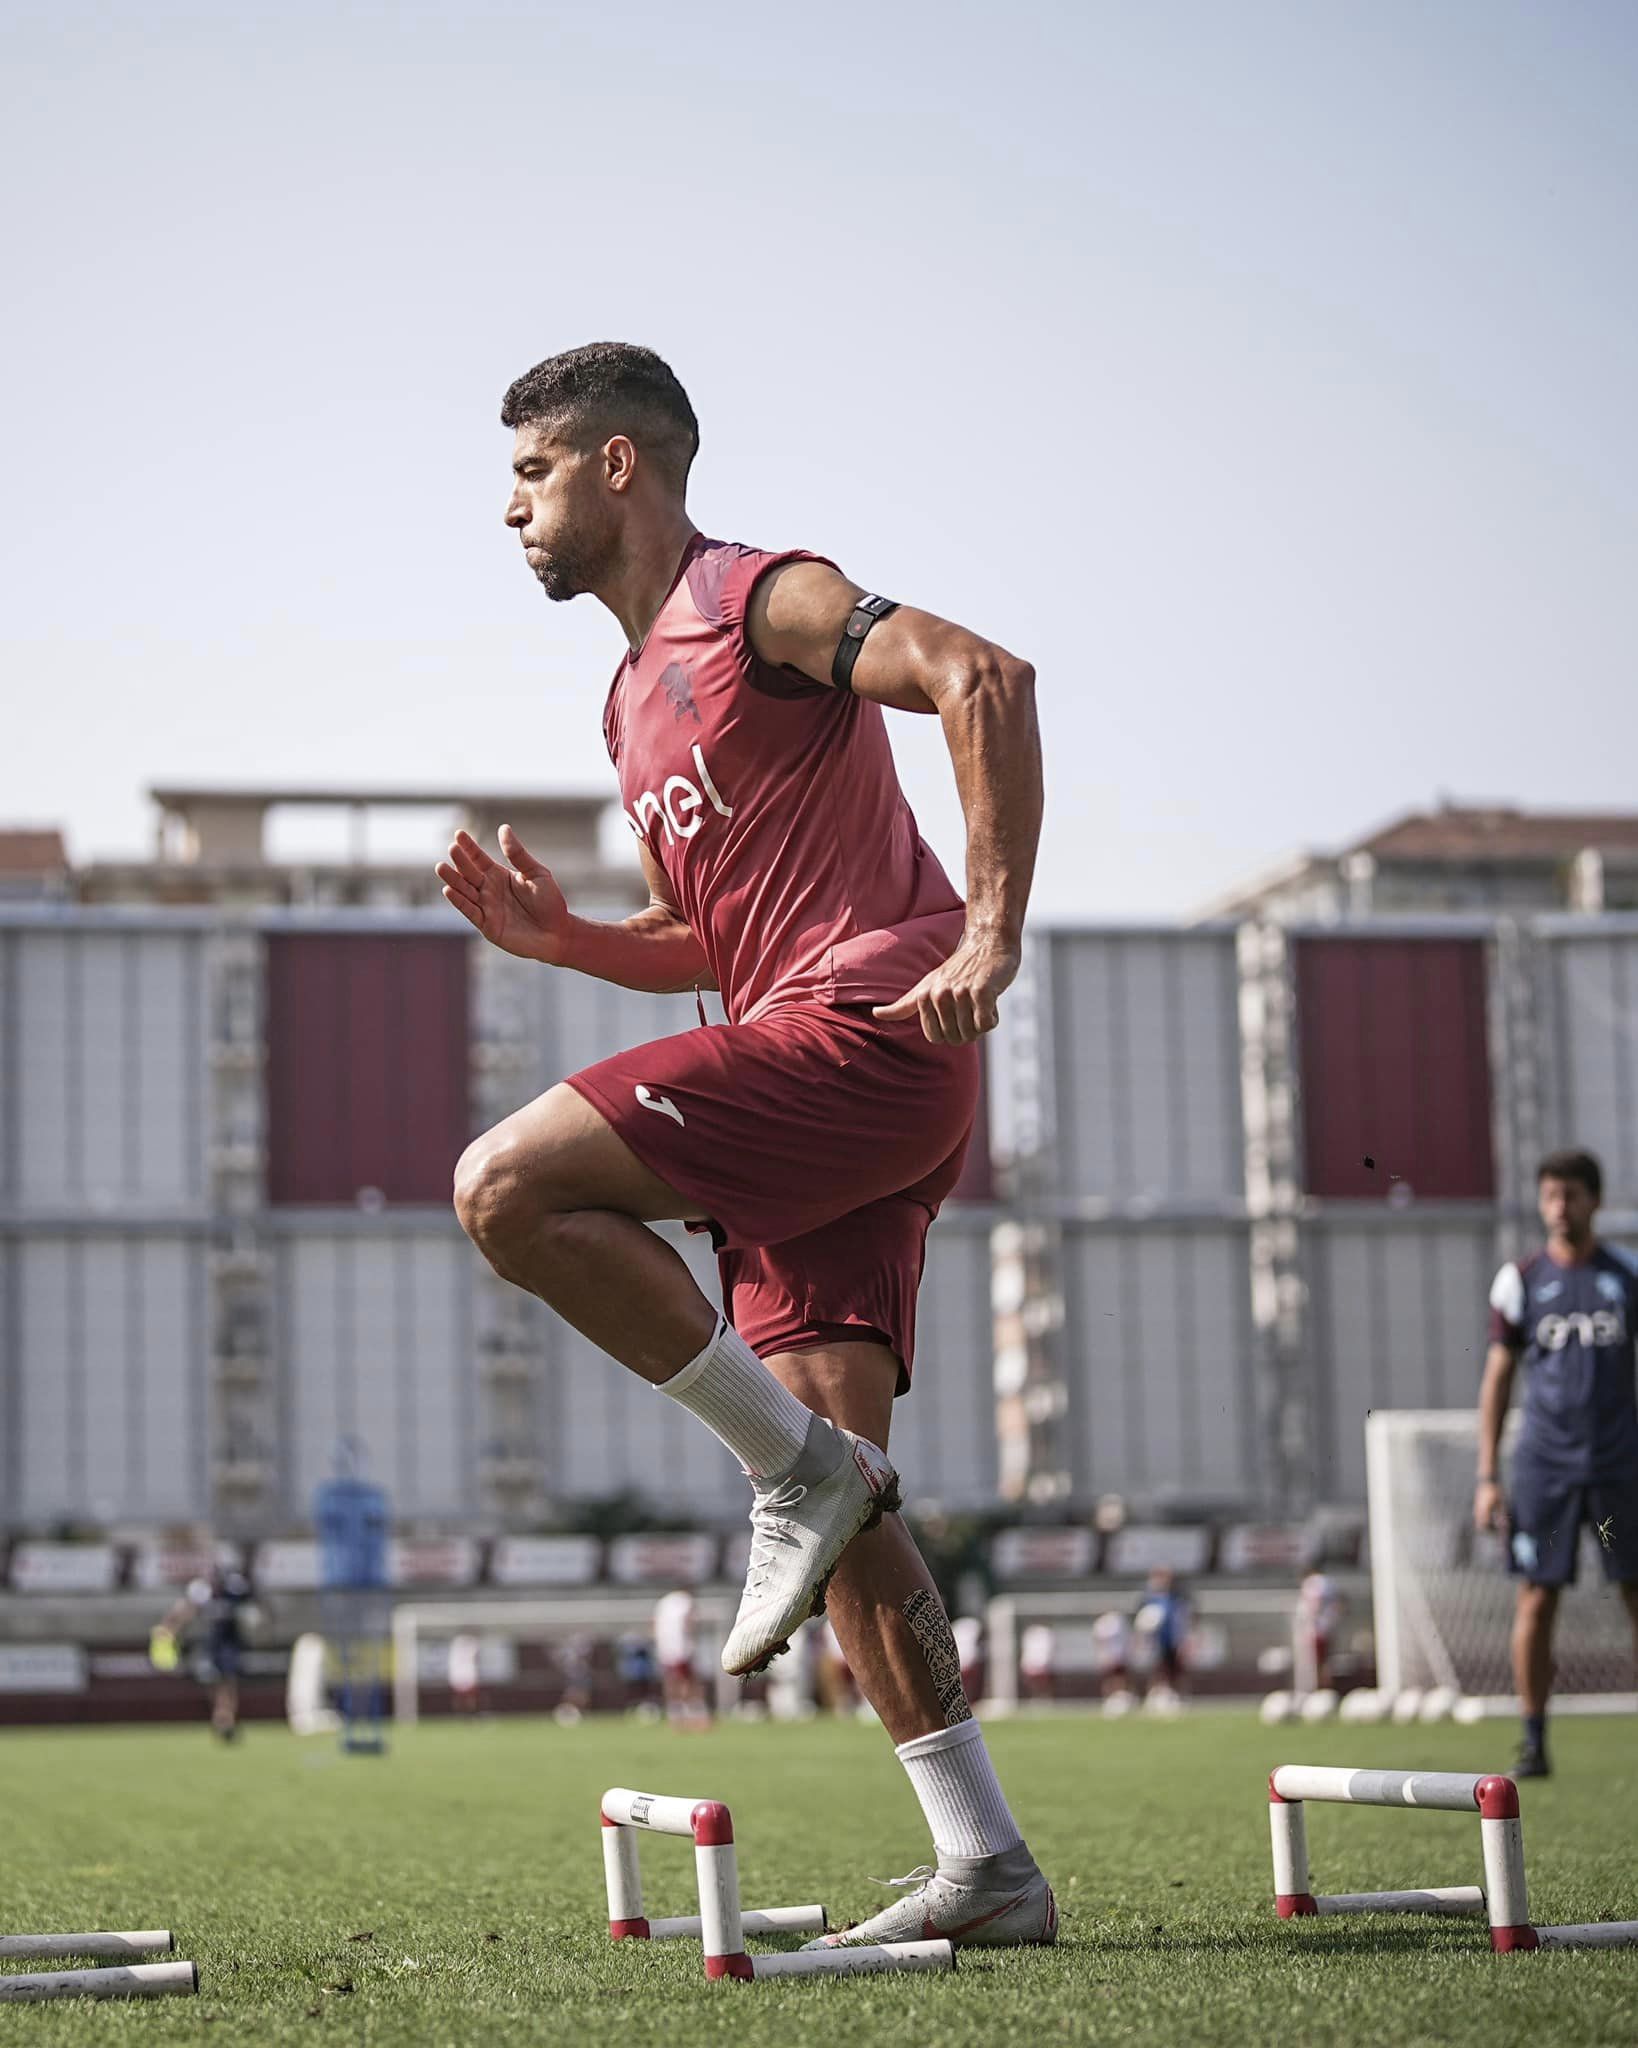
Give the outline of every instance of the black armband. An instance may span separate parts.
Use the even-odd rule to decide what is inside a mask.
[[[876,624],[898,609],[898,602],[874,595],[867,595],[861,599],[848,618],[833,658],[830,680],[838,688],[852,689],[851,676],[862,643]]]

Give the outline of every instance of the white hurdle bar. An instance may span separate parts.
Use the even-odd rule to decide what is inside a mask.
[[[0,1973],[0,2002],[35,2002],[71,1997],[122,1998],[196,1994],[198,1987],[198,1966],[189,1961],[27,1974]]]
[[[1536,1927],[1529,1920],[1518,1791],[1513,1779],[1493,1774],[1388,1771],[1287,1765],[1277,1768],[1269,1777],[1270,1816],[1277,1913],[1282,1919],[1315,1915],[1378,1912],[1488,1915],[1492,1951],[1502,1953],[1558,1948],[1638,1946],[1638,1922],[1609,1922],[1578,1926]],[[1304,1807],[1307,1801],[1478,1814],[1486,1885],[1314,1896],[1310,1884]]]
[[[61,1934],[0,1934],[0,1960],[59,1959],[77,1957],[98,1957],[116,1959],[174,1951],[174,1937],[168,1929],[124,1932],[103,1931]]]
[[[809,1974],[840,1975],[897,1970],[947,1970],[955,1968],[953,1948],[945,1939],[751,1956],[744,1949],[746,1933],[823,1932],[828,1924],[823,1906],[815,1905],[747,1912],[740,1907],[737,1860],[731,1815],[723,1802],[640,1793],[626,1788],[612,1788],[603,1795],[600,1813],[611,1939],[701,1938],[706,1979],[750,1980]],[[643,1831],[693,1840],[700,1915],[651,1920],[644,1915],[638,1840]]]

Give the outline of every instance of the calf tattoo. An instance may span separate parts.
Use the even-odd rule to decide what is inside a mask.
[[[939,1599],[925,1588],[916,1588],[903,1605],[904,1617],[927,1659],[936,1695],[946,1726],[954,1726],[972,1718],[962,1681],[959,1654],[945,1613]]]

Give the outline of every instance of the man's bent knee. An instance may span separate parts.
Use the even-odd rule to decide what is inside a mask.
[[[461,1225],[477,1247],[490,1256],[531,1216],[539,1217],[543,1203],[538,1176],[515,1143],[492,1131],[469,1144],[457,1164],[454,1187],[454,1206]]]

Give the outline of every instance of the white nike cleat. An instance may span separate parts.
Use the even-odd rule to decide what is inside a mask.
[[[959,1946],[1044,1946],[1056,1943],[1058,1918],[1054,1894],[1023,1843],[996,1856],[972,1859],[946,1858],[937,1869],[925,1865],[903,1878],[886,1881],[897,1887],[914,1885],[918,1888],[860,1924],[805,1943],[811,1949],[946,1939]]]
[[[823,1612],[825,1588],[849,1542],[900,1505],[897,1473],[883,1452],[866,1440],[815,1415],[802,1453],[788,1473],[757,1485],[751,1513],[752,1542],[745,1589],[732,1630],[722,1652],[723,1669],[733,1676],[752,1676],[788,1647],[788,1638],[803,1620]]]

